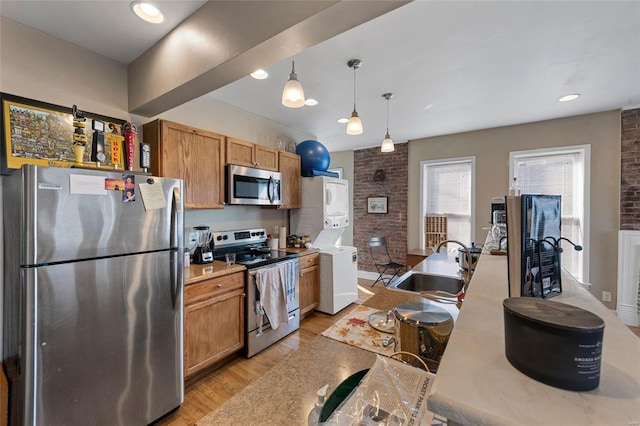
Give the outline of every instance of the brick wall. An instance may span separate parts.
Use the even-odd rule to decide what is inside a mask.
[[[358,264],[359,270],[375,272],[376,270],[370,255],[367,243],[369,238],[373,236],[383,236],[387,238],[389,251],[393,259],[402,263],[406,262],[407,242],[408,158],[408,143],[395,145],[395,151],[391,153],[382,153],[378,147],[354,151],[354,167],[353,200],[354,207],[353,230],[353,245],[358,248],[359,259]],[[388,214],[367,214],[367,197],[388,197]],[[377,170],[383,170],[386,176],[384,181],[374,181],[374,175]]]
[[[640,230],[640,109],[622,111],[621,136],[621,187],[620,226],[620,230]]]

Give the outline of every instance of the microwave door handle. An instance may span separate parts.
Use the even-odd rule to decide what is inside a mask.
[[[273,181],[273,177],[270,176],[269,178],[268,185],[268,195],[270,203],[273,204],[274,200],[274,189],[273,191],[274,186]]]

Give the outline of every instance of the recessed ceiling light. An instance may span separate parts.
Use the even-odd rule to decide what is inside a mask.
[[[579,95],[581,94],[571,94],[560,97],[558,100],[560,102],[566,102],[574,100],[581,96]]]
[[[259,69],[250,74],[251,76],[252,77],[259,80],[265,79],[268,77],[268,73],[264,70],[263,69]]]
[[[318,101],[316,99],[312,98],[307,98],[305,101],[305,105],[308,106],[314,106],[318,105]]]
[[[164,16],[157,7],[150,3],[141,1],[135,1],[131,3],[131,7],[133,11],[137,16],[146,21],[151,23],[158,24],[164,22]]]
[[[349,119],[347,118],[339,118],[337,121],[342,124],[348,123]]]

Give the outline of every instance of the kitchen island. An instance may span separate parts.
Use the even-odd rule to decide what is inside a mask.
[[[563,293],[551,300],[580,307],[601,317],[605,323],[603,342],[600,384],[598,388],[587,392],[568,391],[543,384],[525,375],[510,364],[505,355],[503,308],[502,301],[508,297],[507,256],[492,256],[483,252],[472,280],[428,399],[428,410],[449,419],[449,424],[480,425],[625,425],[640,425],[640,340],[608,309],[569,275],[563,273],[562,282]],[[553,350],[553,348],[538,348],[542,350]]]
[[[590,392],[572,392],[545,385],[530,378],[513,367],[505,357],[502,301],[507,297],[507,257],[482,253],[468,290],[428,399],[428,410],[449,419],[449,424],[484,425],[523,424],[570,425],[640,425],[640,340],[582,286],[568,276],[563,276],[563,294],[553,300],[575,305],[599,315],[605,322],[600,387]],[[318,335],[313,341],[285,359],[260,379],[245,388],[215,411],[202,419],[197,425],[306,424],[307,416],[313,406],[316,390],[326,384],[330,385],[329,392],[353,373],[372,366],[376,354]],[[363,304],[381,310],[391,310],[400,303],[423,300],[420,296],[394,290],[384,289]],[[415,270],[431,273],[442,271],[438,265],[443,259],[438,256],[431,256]],[[444,269],[451,266],[449,261],[440,263]]]

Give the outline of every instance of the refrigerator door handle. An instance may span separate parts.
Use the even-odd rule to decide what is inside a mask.
[[[184,254],[181,249],[182,245],[181,241],[182,237],[181,226],[183,222],[182,217],[182,207],[181,194],[179,188],[173,188],[173,196],[171,208],[170,240],[171,252],[170,270],[171,280],[171,292],[174,311],[179,308],[178,303],[180,299],[180,292],[184,277]]]

